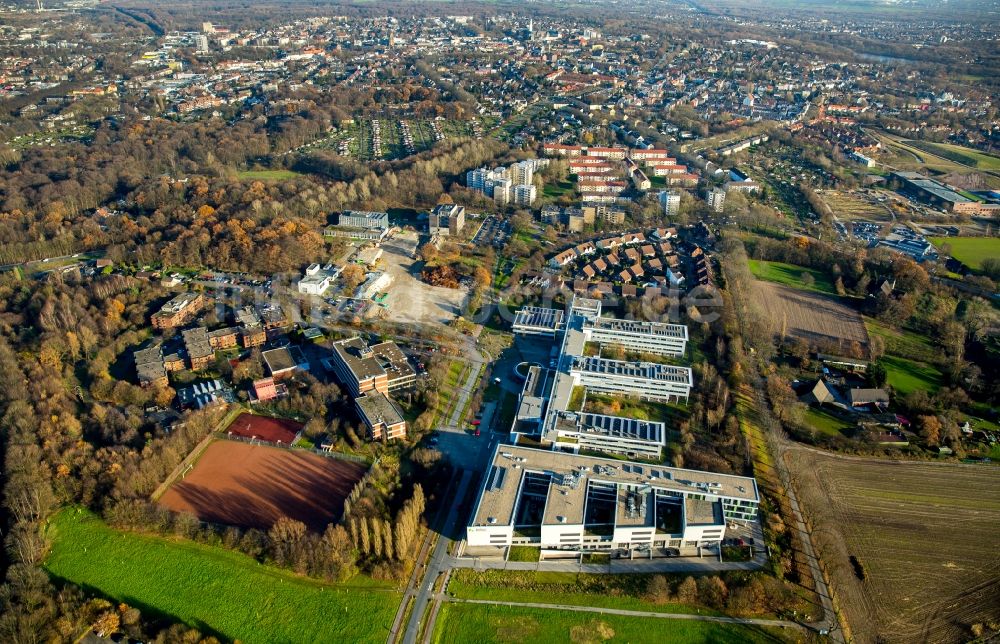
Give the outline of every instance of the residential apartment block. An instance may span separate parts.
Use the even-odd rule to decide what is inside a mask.
[[[468,188],[493,199],[496,204],[503,205],[514,203],[518,205],[529,206],[533,204],[537,193],[535,188],[532,184],[535,172],[549,164],[549,159],[527,159],[513,164],[508,167],[499,167],[491,169],[484,167],[468,171],[466,175],[466,184]]]
[[[215,352],[211,345],[207,329],[203,327],[198,327],[181,332],[186,351],[190,369],[196,371],[204,369],[211,365],[215,357]]]
[[[355,398],[355,407],[366,427],[368,440],[389,440],[397,438],[406,438],[406,423],[402,413],[396,403],[383,393],[378,391],[372,391]]]
[[[716,212],[719,213],[723,212],[726,196],[726,191],[718,188],[713,188],[707,193],[706,200],[710,208]]]
[[[438,204],[429,215],[429,220],[428,227],[430,235],[447,235],[456,236],[463,230],[465,223],[465,207],[455,204]]]
[[[553,205],[548,205],[542,208],[540,215],[542,223],[564,225],[570,232],[583,232],[585,226],[595,224],[597,209],[594,205],[575,208],[571,207],[561,207]]]
[[[200,293],[183,293],[176,296],[162,306],[151,318],[152,326],[157,329],[167,329],[182,326],[192,320],[202,309],[206,302],[204,296]]]
[[[133,356],[139,384],[144,387],[150,386],[154,387],[167,386],[169,382],[161,345],[157,345],[146,349],[135,351]]]
[[[525,206],[531,206],[535,201],[537,194],[537,190],[535,186],[530,184],[520,184],[513,187],[513,201],[516,205]]]
[[[403,352],[391,341],[369,346],[360,338],[356,337],[333,342],[331,357],[326,363],[341,384],[345,386],[355,399],[355,405],[360,417],[367,427],[370,440],[381,440],[405,436],[406,431],[405,422],[397,407],[388,397],[388,393],[412,386],[416,381],[416,374]]]
[[[679,192],[664,190],[659,193],[659,202],[666,217],[671,218],[676,217],[679,213],[681,200]]]

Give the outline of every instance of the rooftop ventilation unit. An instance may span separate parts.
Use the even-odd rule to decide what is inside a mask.
[[[497,521],[496,518],[491,516],[487,518],[487,523],[492,524],[496,524]]]

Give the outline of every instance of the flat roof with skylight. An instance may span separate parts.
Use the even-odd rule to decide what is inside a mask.
[[[686,497],[693,495],[706,500],[728,499],[756,504],[760,502],[757,486],[753,478],[657,465],[642,464],[613,459],[508,445],[497,445],[491,465],[470,526],[504,525],[511,523],[515,506],[520,496],[521,480],[526,472],[542,473],[550,477],[543,524],[568,523],[581,523],[588,481],[651,489]],[[557,521],[555,516],[565,516],[567,521]]]

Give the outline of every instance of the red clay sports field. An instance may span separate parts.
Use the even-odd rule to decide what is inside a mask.
[[[322,531],[328,523],[338,520],[343,510],[344,500],[368,468],[363,464],[322,456],[303,450],[297,450],[218,439],[210,445],[197,461],[194,467],[167,489],[158,502],[173,511],[190,513],[207,522],[268,529],[282,515],[302,522],[315,531]]]
[[[290,445],[304,425],[291,420],[241,413],[225,431],[230,434],[247,439],[254,438],[261,441],[275,443],[280,442],[286,445]]]

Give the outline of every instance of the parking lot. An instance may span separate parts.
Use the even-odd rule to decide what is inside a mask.
[[[384,243],[382,261],[386,272],[391,276],[392,281],[387,290],[389,294],[384,303],[387,309],[387,318],[391,321],[413,323],[433,323],[446,324],[461,313],[468,297],[467,291],[463,289],[453,289],[431,286],[419,280],[417,272],[420,262],[414,257],[418,244],[418,235],[413,232],[402,231]]]
[[[507,220],[503,220],[493,215],[489,215],[484,221],[482,225],[473,238],[472,243],[477,246],[489,244],[498,249],[504,246],[509,238],[512,231],[511,223]]]

